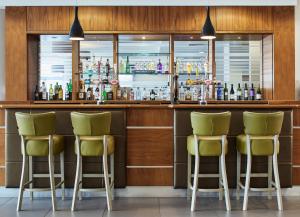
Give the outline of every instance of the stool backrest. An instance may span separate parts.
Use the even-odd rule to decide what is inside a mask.
[[[230,124],[230,122],[231,112],[227,111],[229,112],[215,113],[208,113],[192,112],[191,115],[191,122],[193,130],[193,134],[195,135],[204,136],[214,136],[227,135],[229,130]]]
[[[93,113],[87,113],[71,112],[71,118],[74,134],[80,136],[99,136],[106,135],[110,134],[111,120],[111,112]]]
[[[260,136],[272,136],[280,134],[282,126],[284,114],[283,112],[262,113],[250,112],[244,112],[243,115],[244,128],[245,134]]]
[[[55,112],[39,113],[32,114],[28,113],[16,112],[15,114],[18,128],[19,134],[25,136],[42,136],[53,135],[55,132],[55,118],[56,120]]]

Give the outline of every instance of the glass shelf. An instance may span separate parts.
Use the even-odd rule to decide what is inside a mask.
[[[144,56],[142,57],[147,56],[168,56],[171,54],[169,53],[118,53],[119,56]]]

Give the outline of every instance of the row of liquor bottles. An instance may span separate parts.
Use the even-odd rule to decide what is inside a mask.
[[[62,85],[59,85],[57,81],[55,85],[51,84],[49,85],[49,89],[47,89],[45,82],[42,82],[42,85],[39,87],[37,84],[34,93],[34,100],[72,100],[72,82],[70,78],[70,80],[67,84],[66,82],[65,90],[63,90]]]

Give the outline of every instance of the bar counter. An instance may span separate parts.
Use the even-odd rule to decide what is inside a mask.
[[[112,112],[112,119],[111,134],[116,138],[115,169],[115,187],[122,188],[128,186],[146,186],[157,185],[174,186],[174,188],[186,188],[187,172],[187,165],[186,136],[193,134],[190,122],[190,115],[191,111],[208,112],[232,111],[230,130],[228,135],[229,149],[226,159],[229,183],[229,187],[234,188],[236,180],[236,160],[235,137],[243,132],[243,122],[242,115],[243,111],[267,112],[284,111],[284,121],[280,138],[279,168],[282,187],[292,187],[292,162],[293,110],[299,107],[298,102],[292,101],[266,101],[258,103],[237,102],[221,103],[210,103],[206,105],[190,104],[163,104],[152,102],[144,104],[119,103],[115,104],[95,104],[71,103],[67,104],[59,103],[36,103],[22,102],[0,103],[0,109],[5,109],[6,121],[5,125],[6,163],[6,187],[18,187],[22,160],[20,148],[20,138],[18,134],[15,117],[15,112],[39,112],[56,111],[56,133],[65,136],[65,155],[66,187],[72,187],[74,182],[76,159],[74,152],[74,137],[69,113],[73,111],[86,112],[95,112],[108,111]],[[213,173],[218,171],[218,158],[201,158],[200,173]],[[100,159],[83,159],[83,171],[95,173],[100,171],[101,165]],[[253,161],[253,172],[260,172],[265,171],[267,162],[266,158],[255,157]],[[34,158],[34,172],[47,172],[47,159]],[[199,183],[199,187],[210,188],[218,186],[218,179],[204,179]],[[104,183],[94,179],[83,181],[86,187],[102,186]],[[259,178],[250,183],[256,186],[264,186],[264,179]],[[48,184],[47,180],[40,179],[33,184],[37,186],[43,186]],[[245,169],[243,163],[241,168]]]

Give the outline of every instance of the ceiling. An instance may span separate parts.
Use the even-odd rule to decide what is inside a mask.
[[[0,0],[0,7],[11,6],[72,6],[76,5],[83,6],[210,6],[208,5],[217,6],[215,5],[222,6],[281,6],[288,5],[293,6],[297,5],[297,0],[235,0],[162,0],[101,0],[41,0]]]

